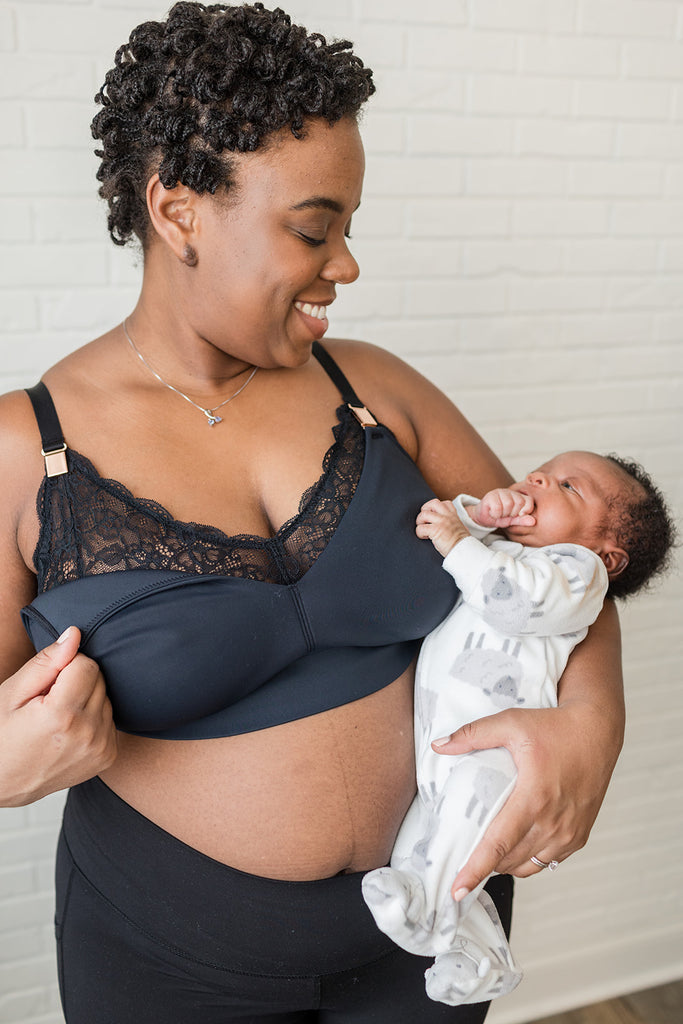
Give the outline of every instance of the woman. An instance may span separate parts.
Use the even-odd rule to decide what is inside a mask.
[[[418,640],[444,616],[454,597],[437,559],[414,536],[414,513],[428,495],[483,491],[511,478],[447,398],[398,359],[369,345],[337,341],[320,346],[337,285],[354,282],[359,270],[346,241],[360,198],[364,164],[356,116],[373,89],[370,74],[344,43],[329,45],[259,5],[231,8],[179,3],[165,21],[136,28],[107,78],[92,132],[102,141],[100,178],[115,242],[137,236],[144,251],[143,291],[128,320],[47,371],[44,390],[7,395],[0,406],[5,487],[1,597],[5,624],[2,649],[0,804],[22,804],[71,785],[58,855],[57,928],[62,996],[68,1024],[215,1022],[480,1022],[486,1007],[450,1008],[425,999],[424,962],[401,951],[377,931],[359,893],[362,873],[387,862],[398,826],[413,796],[412,683]],[[529,858],[562,860],[584,844],[620,748],[623,712],[618,675],[618,625],[608,608],[566,669],[557,710],[506,712],[454,736],[444,753],[506,744],[521,772],[514,797],[453,885],[468,890],[493,869],[525,876],[540,870]],[[504,876],[490,890],[508,923],[511,881]],[[42,653],[33,658],[17,612],[25,606],[24,622]]]

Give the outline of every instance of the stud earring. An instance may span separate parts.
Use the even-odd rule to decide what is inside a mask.
[[[186,243],[183,249],[181,261],[190,267],[196,266],[198,259],[197,253],[192,246]]]

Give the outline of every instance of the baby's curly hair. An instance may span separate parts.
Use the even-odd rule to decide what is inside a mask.
[[[350,41],[327,42],[325,37],[294,24],[281,9],[268,10],[260,3],[237,5],[177,2],[164,22],[148,21],[133,29],[128,42],[120,47],[95,101],[103,105],[91,124],[93,137],[102,141],[97,179],[102,183],[98,193],[109,203],[108,229],[115,244],[124,245],[134,233],[145,248],[149,224],[145,198],[146,183],[155,170],[168,190],[179,182],[200,194],[231,186],[231,160],[221,154],[250,152],[266,145],[270,135],[288,127],[296,138],[304,137],[306,119],[322,118],[333,124],[345,116],[356,118],[362,105],[375,91],[371,72],[352,51]]]
[[[640,464],[610,452],[605,458],[638,484],[627,499],[622,495],[610,502],[610,527],[620,545],[629,554],[629,563],[625,570],[609,582],[608,595],[615,598],[626,598],[647,587],[654,577],[661,575],[668,569],[676,540],[676,528],[663,495]]]

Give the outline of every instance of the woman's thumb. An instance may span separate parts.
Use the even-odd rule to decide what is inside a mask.
[[[472,751],[502,745],[499,738],[496,742],[491,739],[492,727],[498,724],[498,716],[489,716],[466,724],[450,735],[433,740],[431,745],[435,752],[446,754],[464,754]]]
[[[14,703],[18,707],[41,695],[46,694],[55,682],[59,674],[74,658],[78,652],[81,635],[77,627],[69,626],[56,641],[40,651],[17,672],[2,685],[13,689]]]

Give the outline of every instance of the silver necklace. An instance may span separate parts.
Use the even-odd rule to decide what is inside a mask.
[[[217,411],[238,396],[247,386],[256,374],[258,367],[254,367],[244,384],[228,398],[212,409],[202,407],[179,389],[166,381],[154,370],[144,357],[135,344],[127,329],[127,321],[123,320],[122,327],[125,335],[131,347],[140,360],[160,383],[183,398],[206,416],[209,427],[222,422],[222,417],[216,415]]]

